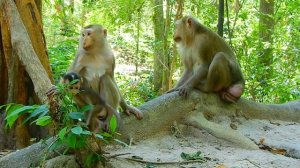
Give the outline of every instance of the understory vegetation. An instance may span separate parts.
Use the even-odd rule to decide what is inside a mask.
[[[114,50],[117,61],[116,78],[118,84],[128,103],[137,106],[163,93],[164,91],[155,89],[153,84],[154,76],[154,61],[155,53],[153,48],[157,45],[164,45],[167,50],[162,54],[169,60],[176,58],[175,70],[171,75],[171,83],[174,87],[182,71],[179,55],[173,50],[173,32],[175,16],[178,9],[178,1],[172,0],[162,1],[164,21],[162,20],[165,29],[161,30],[164,35],[166,41],[155,41],[153,29],[157,26],[153,23],[155,5],[151,1],[137,0],[95,1],[93,0],[77,1],[46,0],[43,6],[43,16],[44,30],[47,42],[51,65],[56,81],[65,73],[73,60],[77,49],[79,33],[82,27],[91,24],[101,24],[108,29],[108,39]],[[224,38],[230,44],[236,55],[242,68],[243,73],[246,80],[246,88],[243,97],[257,102],[270,103],[282,103],[300,98],[300,56],[299,52],[300,44],[298,38],[300,34],[300,23],[299,0],[279,0],[274,3],[274,12],[272,17],[273,23],[270,28],[261,28],[260,23],[261,14],[259,1],[237,1],[229,0],[228,5],[228,14],[225,9],[224,26]],[[217,1],[198,1],[190,0],[183,3],[183,15],[191,15],[216,32],[218,17],[218,6]],[[270,29],[271,34],[269,40],[263,40],[261,33]],[[162,65],[163,70],[170,70],[171,62]]]

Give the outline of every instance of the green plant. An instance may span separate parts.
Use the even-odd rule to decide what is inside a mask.
[[[84,123],[85,117],[84,113],[92,108],[92,106],[88,105],[80,109],[78,109],[76,105],[73,101],[73,95],[66,90],[67,86],[62,84],[58,84],[57,89],[61,107],[60,112],[62,116],[62,123],[59,123],[57,130],[58,134],[55,136],[56,138],[55,142],[49,148],[49,150],[54,150],[63,146],[67,147],[65,152],[77,150],[85,150],[87,154],[85,161],[86,166],[90,167],[96,162],[103,159],[101,151],[92,149],[89,145],[90,141],[99,141],[106,144],[112,141],[115,141],[124,145],[125,143],[113,137],[118,133],[116,132],[117,126],[117,120],[116,116],[113,116],[110,121],[110,132],[91,132],[88,128]],[[42,126],[46,126],[53,122],[52,118],[50,117],[48,105],[35,105],[27,106],[20,104],[11,103],[1,106],[0,105],[0,109],[4,109],[6,111],[7,115],[6,119],[8,128],[11,128],[19,116],[26,114],[26,117],[23,123],[30,122],[30,124],[34,124]]]

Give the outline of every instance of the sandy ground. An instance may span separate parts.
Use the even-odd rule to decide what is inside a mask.
[[[137,143],[129,147],[109,147],[105,150],[110,153],[110,155],[126,153],[131,153],[126,155],[116,157],[115,159],[111,159],[110,163],[115,167],[125,168],[129,167],[134,168],[144,168],[151,165],[145,163],[141,163],[134,161],[127,161],[120,158],[130,158],[134,156],[142,157],[144,161],[165,162],[179,162],[184,160],[179,156],[183,152],[192,154],[201,151],[203,156],[207,158],[207,161],[203,163],[190,163],[182,164],[178,163],[166,164],[154,164],[154,167],[158,167],[171,168],[175,167],[190,168],[206,167],[231,168],[300,168],[300,159],[297,158],[279,154],[275,154],[267,150],[249,150],[243,149],[230,142],[214,137],[204,130],[199,130],[192,127],[188,127],[178,136],[172,135],[171,131],[151,138]],[[298,123],[278,121],[254,120],[239,119],[233,122],[227,117],[221,117],[215,120],[225,127],[230,127],[231,122],[237,126],[237,131],[253,140],[257,142],[264,139],[263,143],[269,146],[274,146],[292,152],[291,149],[295,149],[300,151],[300,124]],[[299,157],[299,153],[295,154],[300,158]]]

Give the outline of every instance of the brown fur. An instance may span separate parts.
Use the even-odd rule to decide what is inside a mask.
[[[67,84],[75,80],[79,80],[76,83],[69,86],[69,92],[70,92],[75,95],[74,96],[74,100],[80,109],[81,108],[87,105],[89,105],[93,106],[92,109],[87,112],[86,113],[86,124],[90,129],[91,130],[97,132],[100,130],[109,131],[109,125],[111,117],[114,115],[117,117],[118,123],[119,125],[120,121],[120,117],[118,112],[104,101],[97,93],[90,89],[82,87],[81,85],[82,81],[80,76],[76,73],[72,72],[66,74],[63,78],[63,79],[62,83]]]
[[[137,108],[127,105],[122,96],[115,81],[114,77],[115,59],[111,48],[106,39],[107,35],[107,31],[100,25],[91,25],[84,28],[82,32],[82,37],[80,38],[80,42],[76,57],[71,67],[70,71],[76,72],[83,77],[83,86],[86,88],[90,88],[101,95],[106,101],[111,106],[116,110],[120,103],[122,109],[128,114],[133,113],[138,119],[142,119],[142,114]]]
[[[174,35],[174,39],[178,46],[179,53],[182,57],[185,68],[184,74],[183,75],[175,88],[169,91],[170,92],[178,90],[180,95],[185,97],[189,95],[190,91],[194,88],[198,89],[204,92],[213,92],[218,93],[223,100],[227,102],[236,102],[242,94],[244,89],[244,80],[238,63],[233,52],[227,43],[218,35],[200,23],[193,17],[186,16],[176,22],[176,27]]]

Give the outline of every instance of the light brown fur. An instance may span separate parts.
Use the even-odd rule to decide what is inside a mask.
[[[174,40],[178,46],[178,50],[182,58],[185,68],[184,74],[183,75],[175,88],[169,91],[170,92],[178,90],[180,95],[185,97],[189,95],[191,90],[195,88],[205,92],[214,92],[219,94],[224,101],[233,103],[237,101],[242,94],[244,89],[244,80],[238,63],[233,52],[228,44],[218,35],[200,23],[193,17],[186,16],[176,22],[176,27],[174,35]]]
[[[142,119],[142,113],[137,108],[127,105],[122,96],[119,90],[114,78],[115,60],[112,50],[106,39],[107,35],[107,31],[100,25],[91,25],[84,28],[82,32],[82,37],[80,38],[80,42],[76,57],[69,71],[74,71],[83,77],[83,86],[91,89],[100,94],[100,96],[104,98],[106,102],[116,110],[120,103],[122,109],[128,114],[133,113],[138,119]]]

